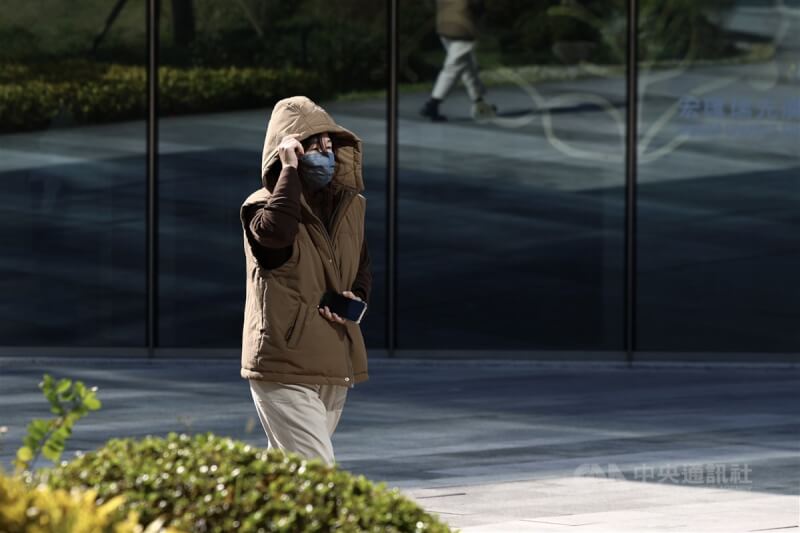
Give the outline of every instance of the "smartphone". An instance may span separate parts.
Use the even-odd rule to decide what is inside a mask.
[[[346,297],[333,291],[327,291],[321,299],[318,308],[328,307],[330,311],[345,319],[350,320],[358,324],[363,317],[367,307],[366,303]]]

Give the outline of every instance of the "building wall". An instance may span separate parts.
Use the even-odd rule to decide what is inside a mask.
[[[370,349],[454,357],[574,357],[754,361],[796,357],[800,350],[800,234],[798,173],[800,138],[800,3],[793,1],[638,1],[637,67],[629,63],[629,1],[549,2],[493,1],[478,18],[474,61],[496,115],[477,117],[464,83],[457,83],[438,107],[446,122],[419,115],[447,56],[437,33],[435,3],[398,2],[395,24],[392,2],[302,0],[287,14],[284,2],[172,0],[151,13],[156,2],[127,0],[118,11],[98,0],[66,4],[49,0],[22,6],[1,0],[0,36],[11,45],[0,53],[0,226],[1,354],[101,349],[124,355],[155,348],[162,353],[236,350],[241,337],[245,271],[238,207],[259,186],[261,145],[272,102],[292,94],[308,94],[364,140],[367,224],[374,279],[370,312],[362,327]],[[148,98],[147,82],[159,65],[157,100]]]

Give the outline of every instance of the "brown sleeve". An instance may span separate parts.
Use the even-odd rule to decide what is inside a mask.
[[[358,296],[369,305],[372,283],[371,264],[371,260],[368,249],[366,234],[365,234],[362,245],[360,259],[359,268],[351,291]]]
[[[292,245],[298,231],[298,225],[301,218],[301,206],[300,202],[301,190],[301,184],[297,171],[294,167],[288,166],[282,169],[272,193],[267,204],[255,211],[249,223],[249,228],[255,240],[264,247],[274,249],[282,249]]]

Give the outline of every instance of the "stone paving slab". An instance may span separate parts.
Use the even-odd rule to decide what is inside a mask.
[[[570,530],[599,532],[642,531],[743,532],[797,528],[800,503],[797,495],[768,495],[748,490],[724,490],[584,477],[570,477],[526,482],[457,486],[435,489],[406,489],[406,493],[422,505],[465,533],[486,532],[566,531]]]

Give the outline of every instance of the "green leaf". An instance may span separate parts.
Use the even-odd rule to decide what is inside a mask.
[[[51,425],[49,421],[42,419],[33,419],[29,424],[27,430],[29,436],[37,442],[44,438],[44,437],[50,429]]]
[[[48,388],[44,390],[44,394],[50,405],[60,405],[60,403],[57,395],[53,389],[52,388]]]
[[[30,448],[26,446],[21,446],[17,451],[16,456],[17,460],[26,463],[30,461],[33,457],[33,452]]]
[[[77,411],[73,410],[65,415],[64,420],[64,425],[72,426],[78,420],[82,417],[82,414]]]
[[[66,378],[62,378],[58,383],[56,390],[57,394],[62,394],[66,392],[70,388],[71,384],[71,380],[70,380]]]
[[[89,394],[91,395],[87,395],[84,399],[84,405],[89,409],[94,411],[100,409],[102,406],[101,400],[97,399],[93,392]]]
[[[29,435],[26,435],[23,439],[23,445],[29,447],[29,448],[34,449],[39,446],[39,441]]]
[[[63,425],[57,429],[51,434],[51,438],[54,438],[66,440],[71,434],[71,427],[68,425]]]
[[[52,460],[50,461],[56,462],[59,460],[64,448],[62,444],[51,440],[47,442],[42,451],[42,453],[46,458]]]

